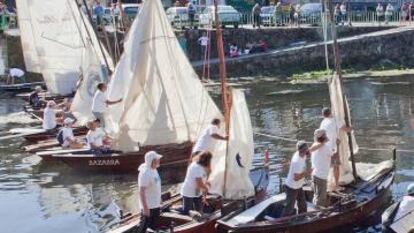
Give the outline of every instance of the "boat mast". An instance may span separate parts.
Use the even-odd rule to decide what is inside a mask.
[[[92,26],[94,35],[96,36],[98,43],[100,51],[101,52],[104,59],[105,64],[107,68],[109,75],[111,74],[111,70],[102,46],[101,42],[98,37],[97,34],[95,27]],[[86,1],[87,0],[82,0],[84,5],[87,12],[87,15],[92,25],[93,21],[91,13]],[[80,10],[78,6],[78,10],[80,11],[81,16],[83,16],[82,15],[81,8]],[[83,17],[81,17],[82,20],[84,23],[85,24]],[[86,26],[84,27],[88,28]],[[88,31],[87,29],[85,30]],[[105,30],[104,28],[103,30]]]
[[[348,108],[348,104],[346,100],[346,96],[344,92],[344,88],[342,76],[341,61],[340,53],[338,44],[337,39],[336,25],[334,21],[334,13],[332,1],[328,0],[323,0],[326,1],[329,8],[331,29],[333,42],[333,51],[335,67],[336,75],[338,76],[341,90],[342,90],[342,96],[344,109],[345,119],[345,123],[346,127],[351,127],[351,125]],[[356,169],[355,163],[352,136],[351,132],[347,133],[350,152],[350,156],[352,167],[352,171],[355,182],[358,179]]]
[[[230,109],[231,105],[230,96],[230,92],[227,85],[226,79],[226,75],[225,58],[223,41],[222,34],[221,26],[218,11],[218,7],[217,0],[214,0],[214,19],[216,30],[217,46],[219,62],[219,72],[221,84],[222,102],[224,118],[225,129],[226,135],[229,135],[230,127]],[[227,139],[226,143],[226,147],[224,176],[223,191],[223,196],[225,196],[226,187],[227,179],[227,160],[228,154],[229,142]]]

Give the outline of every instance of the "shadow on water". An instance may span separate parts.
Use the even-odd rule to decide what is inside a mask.
[[[138,211],[138,191],[136,174],[108,174],[81,173],[61,164],[41,163],[39,157],[21,152],[21,147],[26,144],[22,139],[17,138],[6,142],[0,142],[0,211],[2,231],[23,233],[36,232],[103,232],[119,220],[119,209],[134,212]],[[349,98],[356,136],[360,147],[385,148],[390,151],[371,151],[361,150],[357,157],[358,161],[375,163],[390,157],[392,147],[408,150],[414,150],[414,117],[414,95],[411,77],[346,81],[346,87]],[[265,81],[261,82],[245,82],[241,87],[245,89],[254,129],[269,134],[295,139],[312,140],[313,131],[319,126],[321,120],[320,115],[321,108],[329,105],[328,91],[325,84],[291,85]],[[271,178],[269,188],[270,192],[278,192],[280,185],[288,170],[288,162],[294,150],[294,143],[255,135],[256,151],[253,166],[262,165],[264,152],[269,147],[271,161],[270,168]],[[21,114],[23,102],[15,98],[3,98],[0,102],[0,130],[36,124]],[[393,199],[399,198],[409,183],[414,181],[414,153],[404,153],[400,152],[397,163],[398,170],[395,183],[392,187]],[[329,232],[380,232],[378,214],[354,226],[333,230]],[[164,184],[178,183],[183,180],[186,168],[175,168],[173,174],[161,172]],[[219,102],[217,93],[212,96]],[[213,94],[218,92],[213,88]]]

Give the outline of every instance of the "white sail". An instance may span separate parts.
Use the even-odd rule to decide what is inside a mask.
[[[131,29],[137,33],[128,40],[129,45],[125,49],[125,53],[116,69],[115,74],[122,73],[129,83],[117,82],[114,78],[109,95],[109,99],[116,100],[114,90],[119,87],[119,94],[124,95],[122,116],[119,122],[118,149],[128,151],[137,149],[137,145],[162,145],[172,143],[179,143],[187,141],[194,141],[202,130],[210,123],[213,118],[222,116],[220,112],[199,79],[181,48],[166,15],[160,0],[145,1],[142,9]],[[109,109],[109,115],[116,113],[113,109]]]
[[[85,46],[83,50],[79,72],[82,74],[79,81],[78,80],[77,90],[71,106],[71,110],[78,120],[78,125],[84,125],[89,120],[93,118],[91,109],[93,97],[98,83],[107,82],[106,65],[108,65],[108,69],[112,72],[114,67],[112,59],[104,47],[99,45],[99,41],[88,18],[78,7],[75,1],[70,0],[68,3],[72,12],[79,29],[80,35],[83,39]]]
[[[62,95],[70,94],[76,90],[76,83],[78,79],[81,59],[85,45],[80,33],[68,0],[55,0],[51,1],[35,0],[20,0],[16,1],[21,28],[21,37],[23,49],[28,51],[24,51],[25,60],[28,70],[39,72],[42,74],[46,84],[50,93]]]
[[[221,195],[228,199],[241,199],[255,195],[254,194],[254,188],[249,176],[254,150],[253,133],[250,116],[244,94],[241,90],[232,90],[232,104],[230,116],[230,131],[228,147],[228,153],[226,158],[225,143],[220,143],[213,157],[212,164],[212,171],[210,178],[211,187],[209,192]],[[226,169],[226,182],[224,188],[224,175]]]
[[[337,123],[338,127],[345,125],[345,109],[344,105],[343,92],[339,78],[336,74],[329,81],[329,88],[331,104],[331,110],[334,117]],[[352,168],[350,160],[350,150],[348,140],[348,136],[346,132],[339,130],[338,133],[338,138],[341,142],[338,148],[341,163],[340,168],[340,184],[348,184],[353,181]],[[355,139],[353,132],[352,133],[352,140],[354,153],[358,153],[358,146]],[[328,179],[331,187],[334,181],[332,170]],[[350,114],[347,101],[345,98],[346,107],[350,121]]]

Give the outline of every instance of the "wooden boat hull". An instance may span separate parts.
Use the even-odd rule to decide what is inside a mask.
[[[40,155],[44,162],[54,161],[55,162],[59,161],[64,163],[73,169],[74,169],[86,172],[98,172],[121,173],[137,172],[138,166],[144,162],[144,157],[145,153],[151,150],[154,150],[163,155],[163,159],[161,161],[161,169],[167,167],[178,167],[187,164],[191,155],[192,145],[191,141],[180,144],[172,144],[160,146],[149,146],[143,147],[138,151],[125,153],[95,154],[89,152],[83,153],[75,153],[53,154],[53,152],[47,155]]]
[[[31,91],[34,86],[38,86],[39,85],[43,86],[46,84],[43,82],[35,82],[31,83],[25,83],[13,84],[9,85],[5,84],[0,85],[0,91],[5,91],[9,92],[18,93],[24,92]]]
[[[374,193],[368,194],[367,195],[368,200],[364,201],[352,208],[346,210],[337,214],[333,214],[326,217],[318,217],[312,221],[306,222],[306,220],[302,220],[302,223],[293,221],[292,220],[281,223],[271,221],[267,222],[250,223],[238,226],[231,226],[226,224],[226,222],[219,222],[217,226],[217,232],[223,233],[226,232],[255,232],[278,233],[284,233],[288,232],[295,233],[308,233],[325,232],[332,229],[364,221],[367,217],[371,216],[379,211],[379,208],[390,200],[389,190],[394,178],[394,170],[384,175],[383,183],[383,187]],[[360,198],[365,198],[362,194]],[[374,197],[369,197],[369,195],[374,195]]]
[[[48,132],[33,134],[29,135],[25,135],[24,138],[28,141],[32,143],[36,143],[40,141],[50,140],[51,139],[55,139],[58,131],[54,132]],[[88,130],[86,127],[80,127],[72,129],[75,136],[79,136],[86,135],[86,134]]]
[[[169,216],[162,213],[158,223],[158,227],[163,228],[170,226],[170,232],[179,233],[211,233],[216,231],[215,226],[218,220],[224,216],[235,211],[241,211],[245,205],[250,206],[260,201],[265,197],[268,183],[269,185],[268,167],[263,167],[254,169],[250,172],[250,176],[253,182],[253,184],[256,190],[256,196],[248,199],[245,201],[237,200],[239,201],[229,201],[223,204],[221,200],[215,204],[216,208],[216,211],[212,212],[209,216],[201,220],[197,221],[188,216],[178,215]],[[132,233],[136,232],[136,227],[139,223],[140,219],[139,213],[131,216],[124,218],[121,224],[116,228],[109,231],[108,233]],[[164,201],[161,208],[164,209],[171,206],[176,203],[181,203],[182,199],[177,195],[175,200],[171,201],[174,198]]]

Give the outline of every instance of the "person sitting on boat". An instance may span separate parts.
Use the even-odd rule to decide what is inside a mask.
[[[105,83],[99,83],[97,86],[97,90],[95,93],[92,104],[92,112],[95,117],[100,120],[100,121],[102,128],[105,128],[105,113],[107,105],[111,105],[119,103],[122,101],[122,98],[116,101],[112,101],[108,100],[107,93],[106,94],[107,86]]]
[[[320,125],[320,129],[324,129],[326,132],[328,138],[328,142],[327,143],[331,148],[333,155],[331,159],[331,166],[333,167],[333,171],[335,183],[334,191],[339,189],[340,167],[341,163],[339,154],[337,148],[337,141],[339,141],[338,136],[339,131],[350,132],[351,132],[352,128],[350,127],[346,127],[346,125],[339,126],[332,114],[331,109],[326,107],[322,109],[322,111],[323,119]]]
[[[209,183],[207,182],[208,174],[210,167],[212,156],[211,152],[205,151],[198,155],[197,159],[192,162],[188,168],[181,190],[181,194],[183,198],[183,214],[188,215],[191,210],[201,211],[202,202],[202,195],[207,194],[209,187]]]
[[[220,135],[219,132],[221,122],[220,119],[214,118],[211,123],[202,133],[200,137],[199,137],[192,150],[192,155],[194,156],[204,151],[208,151],[212,152],[214,148],[216,140],[228,140],[229,137]]]
[[[141,211],[141,220],[139,224],[138,228],[136,232],[141,233],[147,232],[148,228],[155,230],[156,224],[158,219],[160,215],[161,197],[161,180],[159,174],[157,170],[160,164],[161,155],[153,151],[150,151],[145,154],[145,163],[141,164],[138,169],[139,173],[138,177],[139,197],[139,204]]]
[[[70,99],[69,98],[65,98],[62,103],[58,105],[59,107],[63,112],[63,119],[70,118],[74,120],[73,124],[75,124],[77,122],[77,118],[76,117],[71,110],[71,104],[72,104]]]
[[[25,72],[22,70],[18,68],[13,68],[9,69],[6,69],[6,73],[8,74],[6,82],[7,85],[11,85],[15,84],[16,79],[23,79],[25,75]],[[24,83],[24,80],[23,81]]]
[[[38,108],[42,107],[43,103],[44,104],[46,103],[40,99],[39,94],[42,90],[42,87],[40,86],[36,86],[33,92],[30,93],[29,98],[29,102],[30,106],[34,108]]]
[[[295,214],[294,208],[297,201],[298,210],[299,214],[307,212],[307,208],[305,194],[302,188],[305,183],[305,177],[310,176],[312,172],[312,169],[306,169],[306,157],[311,155],[307,143],[303,141],[299,141],[296,146],[297,150],[292,157],[288,174],[286,181],[285,179],[286,204],[282,214],[282,216],[289,216]]]
[[[52,131],[56,130],[58,121],[59,122],[62,123],[62,118],[55,116],[60,112],[56,110],[56,103],[52,100],[50,101],[48,101],[45,110],[44,108],[43,119],[43,123],[42,125],[43,129],[47,130],[48,131]]]
[[[312,173],[314,194],[313,203],[318,207],[327,207],[327,180],[328,178],[332,155],[333,155],[331,147],[327,144],[329,140],[326,133],[325,129],[317,129],[314,133],[314,139],[315,141],[313,145],[322,144],[318,148],[312,152],[311,157],[312,169],[313,169]]]
[[[106,150],[110,147],[107,143],[103,143],[106,141],[106,135],[105,131],[101,128],[98,127],[98,121],[93,120],[95,121],[90,121],[87,123],[87,127],[89,130],[86,136],[88,146],[90,149],[99,151],[102,150]]]
[[[63,126],[58,134],[58,140],[62,147],[65,148],[75,149],[79,149],[83,148],[84,145],[77,140],[74,136],[72,127],[75,121],[74,119],[70,118],[66,118],[64,121],[64,128]]]

